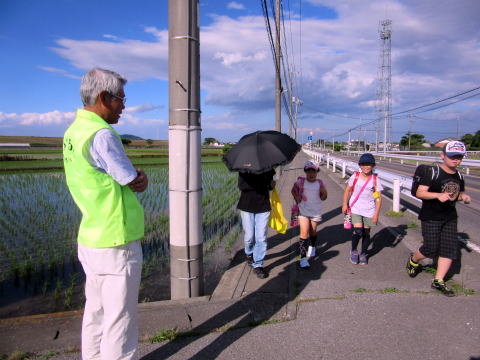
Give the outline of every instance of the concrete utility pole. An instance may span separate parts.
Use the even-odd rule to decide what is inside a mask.
[[[201,151],[200,96],[199,49],[198,0],[168,0],[169,20],[169,209],[171,296],[172,300],[199,296],[203,295],[203,249],[201,200],[202,194],[200,157]]]
[[[276,79],[275,86],[275,130],[281,132],[281,78],[281,73],[280,69],[281,63],[281,58],[280,35],[280,0],[276,0],[276,22],[275,20],[276,28],[275,56]]]
[[[409,123],[408,140],[408,151],[412,150],[411,149],[411,137],[412,127],[413,119],[413,115],[408,115],[409,119]]]
[[[293,95],[293,81],[290,81],[289,86],[289,91],[288,89],[289,95],[289,136],[293,137],[293,123],[294,119],[293,114],[293,106],[295,99],[295,98]]]
[[[457,124],[456,129],[456,134],[457,140],[461,139],[459,137],[459,116],[458,114],[456,119],[457,121],[456,126]]]
[[[295,111],[293,119],[294,125],[294,138],[297,142],[297,138],[298,120],[298,106],[302,104],[302,100],[297,97],[293,97],[293,102],[295,106]]]

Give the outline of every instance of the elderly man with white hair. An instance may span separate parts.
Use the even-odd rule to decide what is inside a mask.
[[[133,359],[137,351],[138,339],[137,308],[142,265],[142,250],[140,241],[144,234],[144,210],[133,192],[142,192],[148,187],[148,178],[142,170],[134,168],[123,148],[120,137],[110,125],[117,123],[125,106],[124,84],[128,81],[118,74],[109,70],[94,68],[84,75],[81,82],[80,93],[84,108],[77,110],[76,119],[65,132],[63,142],[64,164],[67,184],[72,197],[83,214],[78,234],[78,256],[86,275],[85,293],[86,299],[82,328],[82,359]]]

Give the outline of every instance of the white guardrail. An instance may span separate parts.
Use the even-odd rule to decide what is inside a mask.
[[[412,155],[392,154],[388,154],[372,152],[372,154],[380,158],[398,159],[403,160],[411,160],[419,162],[437,162],[441,159],[439,155],[435,156],[428,156]],[[471,160],[467,157],[462,160],[461,168],[466,168],[467,175],[469,174],[468,167],[480,167],[480,160]],[[359,156],[364,152],[358,152],[360,153],[355,152],[355,154]],[[414,152],[417,154],[420,152]]]
[[[383,187],[392,189],[393,199],[393,205],[392,210],[398,212],[400,211],[400,194],[403,194],[417,201],[421,200],[411,195],[412,177],[409,177],[388,171],[375,169],[375,173],[381,181]],[[304,152],[320,164],[325,163],[328,170],[332,164],[332,172],[339,170],[342,172],[342,178],[345,178],[347,174],[350,175],[357,171],[360,171],[358,164],[354,162],[335,157],[330,154],[326,154],[307,149],[303,149]]]

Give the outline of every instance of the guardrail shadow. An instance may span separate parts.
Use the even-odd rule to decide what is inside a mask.
[[[373,257],[382,251],[385,247],[389,247],[393,248],[400,244],[403,238],[407,233],[407,225],[401,225],[394,227],[386,227],[381,230],[373,235],[370,241],[369,248],[367,252],[368,257]],[[388,228],[392,229],[399,235],[394,235]]]

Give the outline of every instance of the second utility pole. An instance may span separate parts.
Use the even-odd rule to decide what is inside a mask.
[[[281,79],[280,75],[281,75],[280,69],[281,65],[281,59],[280,36],[280,0],[276,0],[276,31],[275,54],[275,63],[276,73],[275,92],[275,130],[281,132]]]

